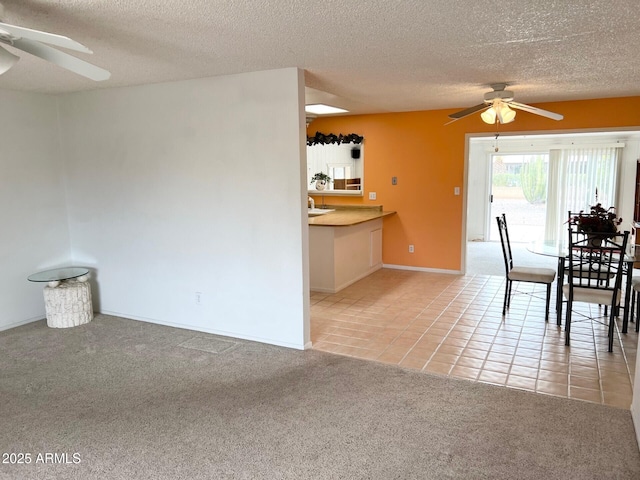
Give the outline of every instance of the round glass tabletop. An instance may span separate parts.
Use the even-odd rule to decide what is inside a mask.
[[[550,241],[532,241],[527,246],[527,250],[533,253],[541,255],[562,258],[566,257],[569,253],[569,249],[566,243]],[[635,245],[628,244],[626,253],[625,254],[625,262],[634,262],[639,258],[635,250]]]
[[[28,278],[29,281],[34,282],[48,282],[61,281],[76,278],[88,274],[89,270],[83,267],[67,267],[63,268],[53,269],[32,274]]]
[[[533,253],[546,256],[561,257],[565,257],[568,253],[568,249],[565,243],[562,242],[546,241],[539,240],[531,242],[527,245],[527,250]]]

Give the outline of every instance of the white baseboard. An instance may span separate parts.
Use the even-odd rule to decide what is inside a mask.
[[[307,348],[307,344],[294,344],[287,342],[283,342],[272,339],[239,334],[234,332],[223,331],[215,329],[210,329],[192,325],[135,316],[128,314],[103,310],[99,313],[123,318],[133,320],[156,324],[200,332],[253,341],[273,345],[285,347],[300,350]]]
[[[0,331],[8,330],[14,328],[30,323],[43,320],[45,318],[42,316],[37,316],[39,317],[35,317],[19,321],[4,325],[0,325]]]
[[[436,269],[432,268],[418,267],[409,266],[388,264],[384,264],[383,268],[395,269],[402,270],[417,271],[433,273],[438,273],[458,275],[462,275],[462,271],[458,270]]]

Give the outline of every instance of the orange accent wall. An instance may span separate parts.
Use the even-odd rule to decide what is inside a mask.
[[[445,126],[447,115],[461,109],[440,110],[317,118],[309,126],[306,133],[313,136],[316,132],[342,134],[355,133],[364,136],[364,152],[365,164],[363,197],[325,197],[326,203],[345,204],[383,205],[385,210],[395,210],[398,214],[385,218],[383,234],[383,263],[435,269],[460,270],[461,266],[465,148],[465,135],[469,133],[495,133],[495,126],[483,123],[478,113]],[[499,126],[499,132],[557,132],[586,129],[640,128],[640,97],[618,98],[545,103],[535,104],[539,107],[562,114],[565,120],[557,121],[519,111],[513,123]],[[377,192],[376,201],[368,201],[368,192]],[[415,244],[415,254],[408,253],[408,244]],[[454,196],[455,186],[461,187],[461,196]],[[393,187],[390,179],[395,175],[399,183]]]

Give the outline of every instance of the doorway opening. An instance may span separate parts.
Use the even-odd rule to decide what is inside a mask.
[[[461,271],[470,274],[504,275],[504,265],[495,218],[504,212],[507,217],[512,244],[520,250],[513,255],[519,265],[546,266],[540,263],[545,258],[527,251],[528,242],[539,240],[558,241],[566,236],[566,222],[568,211],[588,210],[589,206],[599,202],[607,207],[614,206],[619,216],[626,220],[633,219],[636,170],[637,160],[640,156],[640,131],[630,129],[560,133],[513,134],[501,137],[499,146],[495,138],[469,134],[465,171],[465,221]],[[525,164],[530,170],[526,176],[528,201],[522,188],[522,170]],[[539,198],[546,189],[544,202]],[[545,184],[535,179],[546,178]]]

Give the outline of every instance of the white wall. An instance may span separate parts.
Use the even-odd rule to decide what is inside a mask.
[[[100,311],[138,319],[299,348],[309,343],[308,292],[308,242],[306,220],[306,169],[304,127],[304,84],[302,72],[294,68],[222,77],[70,94],[61,100],[61,136],[68,177],[68,202],[73,263],[94,268]],[[201,292],[201,305],[196,305],[196,292]]]
[[[44,318],[43,284],[27,282],[27,276],[37,271],[66,264],[70,258],[68,226],[65,204],[65,193],[59,153],[56,100],[53,96],[0,90],[0,103],[2,110],[0,117],[0,226],[0,263],[2,270],[0,277],[0,331],[28,322]]]

